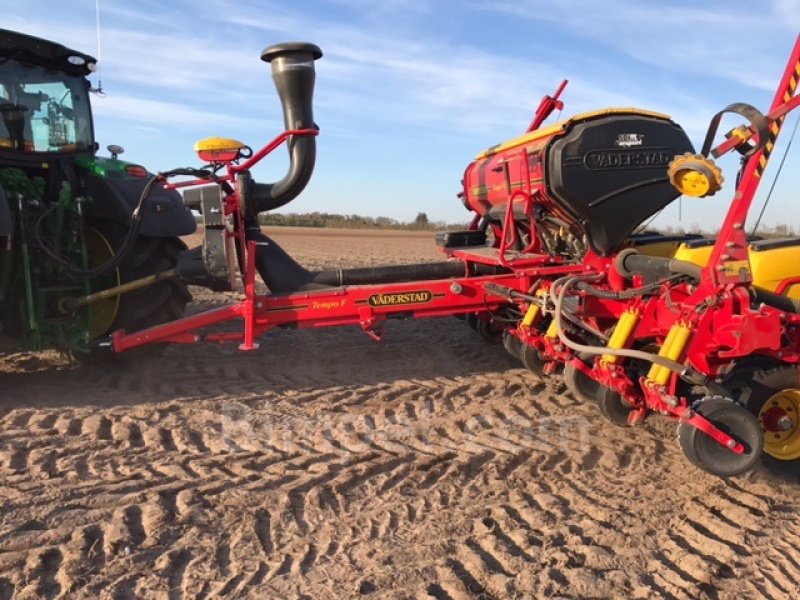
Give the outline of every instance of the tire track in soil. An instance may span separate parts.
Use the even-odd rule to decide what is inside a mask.
[[[241,355],[226,347],[179,347],[118,370],[78,369],[47,353],[31,373],[14,374],[3,393],[15,400],[0,408],[0,474],[4,479],[0,557],[0,599],[15,595],[94,597],[104,588],[111,597],[354,597],[367,590],[386,595],[460,599],[553,596],[680,597],[733,593],[794,595],[800,575],[800,554],[786,539],[800,535],[795,478],[772,484],[760,473],[725,484],[690,468],[677,450],[673,434],[657,424],[636,430],[607,427],[592,407],[576,404],[558,381],[533,378],[496,347],[486,347],[461,321],[443,319],[389,324],[385,344],[373,345],[358,330],[275,331],[259,351]],[[26,364],[22,355],[3,359],[5,365]],[[195,311],[213,295],[201,291]]]

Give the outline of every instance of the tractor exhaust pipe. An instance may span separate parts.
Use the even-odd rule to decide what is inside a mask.
[[[282,106],[286,130],[318,128],[314,122],[312,105],[315,79],[314,61],[322,57],[322,51],[314,44],[299,42],[288,42],[267,47],[261,54],[261,59],[271,64],[272,76]],[[261,184],[253,182],[248,173],[242,173],[245,187],[245,215],[254,219],[258,213],[279,208],[298,196],[306,186],[313,172],[316,154],[315,136],[292,136],[286,141],[290,157],[290,168],[284,178],[274,183]]]

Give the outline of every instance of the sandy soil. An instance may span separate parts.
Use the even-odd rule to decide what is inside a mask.
[[[748,476],[725,482],[703,474],[688,464],[677,447],[673,425],[654,419],[635,431],[609,426],[593,407],[575,403],[558,380],[538,381],[499,347],[487,346],[460,320],[392,322],[381,345],[354,328],[274,332],[256,352],[244,354],[225,346],[175,346],[118,368],[77,367],[53,353],[11,353],[0,359],[0,598],[417,598],[459,600],[469,598],[796,598],[800,593],[800,496],[797,470],[763,466]],[[294,231],[275,235],[288,249],[311,268],[436,259],[431,235]],[[207,308],[221,298],[200,290],[192,310]]]

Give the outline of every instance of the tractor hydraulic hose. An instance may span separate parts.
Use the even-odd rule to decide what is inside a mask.
[[[569,339],[565,334],[561,325],[562,309],[567,290],[578,281],[595,278],[596,276],[577,276],[569,278],[561,278],[558,282],[566,279],[558,292],[555,307],[554,321],[560,341],[576,352],[597,355],[605,354],[642,360],[653,363],[679,373],[685,373],[687,368],[680,363],[648,352],[630,349],[614,349],[581,344]]]
[[[80,278],[89,279],[107,274],[120,265],[133,248],[140,229],[143,216],[143,210],[156,184],[163,184],[166,180],[165,174],[158,174],[150,179],[142,191],[137,204],[131,215],[130,226],[122,243],[112,258],[95,268],[85,269],[76,265],[60,256],[56,249],[50,247],[46,241],[46,237],[42,233],[42,226],[47,216],[58,208],[58,204],[53,204],[40,215],[34,226],[34,235],[38,245],[53,261],[62,266],[67,274]]]

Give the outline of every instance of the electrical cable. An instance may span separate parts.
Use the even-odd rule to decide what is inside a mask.
[[[774,179],[773,180],[765,200],[755,224],[750,235],[754,235],[756,232],[770,200],[776,184],[779,178],[787,156],[790,149],[796,133],[798,129],[798,124],[800,124],[800,115],[798,115],[792,133],[789,138],[788,142],[780,162]]]

